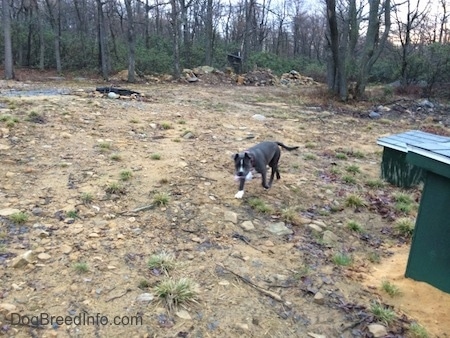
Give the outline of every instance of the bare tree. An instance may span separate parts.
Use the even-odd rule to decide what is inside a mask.
[[[248,60],[251,48],[251,35],[255,32],[252,28],[252,21],[254,18],[254,13],[256,4],[256,0],[245,0],[245,4],[244,8],[245,12],[245,27],[243,35],[241,50],[244,70],[248,70]]]
[[[180,38],[179,35],[180,31],[179,12],[177,0],[170,0],[171,6],[171,19],[172,35],[173,57],[173,75],[175,79],[179,79],[181,74],[180,65],[180,61],[179,42]]]
[[[279,8],[277,17],[278,21],[276,45],[275,50],[275,54],[279,55],[282,54],[282,49],[285,36],[285,29],[284,29],[286,18],[287,20],[288,5],[287,1],[283,1],[280,5],[280,8]],[[260,31],[263,32],[262,28]]]
[[[378,59],[384,48],[388,39],[390,31],[391,22],[390,18],[391,14],[391,7],[390,0],[384,0],[384,3],[380,4],[380,0],[374,0],[369,2],[370,4],[368,22],[368,26],[361,60],[359,63],[359,73],[357,74],[356,93],[357,97],[361,98],[364,94],[367,85],[370,72],[373,66]],[[381,33],[381,29],[382,23],[384,23],[383,32]],[[380,19],[384,15],[384,22]]]
[[[178,16],[179,27],[182,31],[182,35],[180,35],[182,42],[182,49],[185,62],[189,65],[191,64],[191,53],[192,55],[191,46],[192,45],[191,38],[191,22],[189,21],[188,14],[189,9],[193,4],[195,0],[178,0],[179,2],[178,9],[179,7],[179,18]],[[195,13],[193,17],[196,17]]]
[[[429,5],[427,4],[424,9],[420,9],[422,1],[418,0],[413,3],[412,0],[405,0],[404,4],[399,6],[394,6],[394,13],[397,26],[397,35],[401,45],[401,68],[400,72],[402,85],[405,86],[409,84],[411,80],[410,75],[410,60],[414,52],[414,43],[412,40],[414,34],[417,33],[416,31],[422,24],[429,12]],[[404,5],[406,5],[406,16],[403,18],[404,9],[402,12]]]
[[[363,96],[367,85],[369,75],[372,68],[383,50],[389,35],[390,29],[390,10],[391,12],[390,0],[386,0],[382,3],[378,0],[369,1],[369,10],[367,20],[367,31],[360,56],[356,55],[356,48],[360,32],[359,22],[361,21],[360,14],[363,10],[357,8],[355,0],[348,0],[347,6],[340,6],[337,12],[336,0],[326,0],[328,31],[327,41],[330,52],[327,71],[327,81],[329,89],[339,96],[341,100],[348,100],[348,88],[347,83],[349,74],[347,68],[349,63],[357,65],[358,71],[355,75],[356,84],[354,93],[358,99]]]
[[[44,70],[45,66],[45,46],[44,27],[43,29],[44,23],[44,17],[39,2],[36,0],[36,8],[38,19],[37,23],[38,21],[39,47],[39,68],[40,70]]]
[[[3,18],[4,45],[4,61],[5,75],[5,79],[9,80],[14,78],[13,57],[12,52],[11,29],[11,22],[10,13],[11,5],[8,0],[2,0]]]
[[[88,50],[87,49],[88,22],[87,13],[88,13],[87,4],[87,0],[74,0],[74,4],[76,16],[78,21],[78,25],[77,29],[81,48],[80,52],[83,57],[81,58],[82,66],[85,67],[88,58],[87,55]],[[98,6],[98,0],[97,3]],[[99,38],[100,41],[100,35]]]
[[[62,73],[61,52],[61,1],[45,0],[49,14],[49,18],[53,33],[54,43],[54,50],[56,69],[57,73]]]
[[[105,3],[100,0],[96,0],[97,4],[97,16],[98,34],[99,56],[99,63],[101,71],[102,76],[104,80],[108,80],[109,75],[108,56],[106,40],[106,36],[104,18],[103,6]]]
[[[447,0],[440,0],[440,4],[442,9],[442,11],[440,19],[439,40],[438,40],[440,44],[448,43],[449,41],[448,30],[447,26],[450,13],[448,13],[447,8]]]
[[[330,51],[327,66],[327,84],[329,89],[340,96],[342,100],[347,100],[347,83],[346,76],[342,77],[342,60],[340,60],[340,55],[339,51],[340,43],[337,14],[336,9],[336,0],[326,0],[326,12],[328,29],[327,44]]]
[[[205,61],[206,65],[212,66],[213,46],[213,0],[207,0],[206,11],[206,15],[205,32],[206,30],[205,39]]]
[[[128,82],[135,82],[135,51],[136,47],[135,30],[134,18],[132,5],[134,0],[125,0],[125,4],[126,8],[128,22],[127,29],[128,54]]]

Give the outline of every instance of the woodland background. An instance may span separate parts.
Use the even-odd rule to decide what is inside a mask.
[[[344,101],[352,90],[355,97],[362,98],[368,83],[395,83],[404,91],[420,90],[425,96],[450,95],[447,90],[442,90],[450,81],[450,34],[448,26],[448,0],[429,2],[421,0],[379,0],[358,2],[354,0],[324,0],[307,3],[301,0],[93,0],[2,0],[2,33],[1,40],[4,57],[5,79],[14,78],[14,67],[27,67],[39,69],[55,69],[61,74],[67,71],[83,73],[98,72],[105,80],[119,70],[128,69],[128,82],[136,81],[136,75],[170,73],[176,78],[180,77],[182,69],[206,65],[222,70],[229,66],[229,55],[237,55],[242,62],[240,71],[245,72],[255,68],[270,68],[276,75],[294,69],[305,75],[328,84],[328,88]]]

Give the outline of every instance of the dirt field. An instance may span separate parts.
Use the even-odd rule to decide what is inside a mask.
[[[380,119],[367,118],[371,105],[357,107],[332,104],[318,87],[249,87],[232,85],[184,84],[143,84],[122,86],[142,93],[144,97],[112,99],[93,90],[106,84],[99,81],[82,79],[68,81],[51,79],[46,81],[0,82],[0,127],[0,266],[0,335],[24,337],[164,337],[372,337],[377,322],[386,327],[385,337],[415,337],[408,329],[413,321],[424,326],[430,337],[450,337],[450,296],[428,285],[403,278],[410,241],[395,232],[394,223],[401,218],[415,219],[421,189],[405,191],[378,181],[382,149],[375,144],[378,137],[411,129],[449,131],[431,117],[387,113]],[[265,192],[258,177],[247,183],[243,200],[233,198],[237,191],[231,156],[262,140],[277,140],[300,149],[291,152],[283,151],[280,162],[281,179]],[[172,279],[189,278],[197,284],[197,300],[169,310],[155,294],[155,289],[167,276],[160,270],[147,267],[150,256],[163,252],[174,254],[176,265],[168,274]],[[13,322],[15,312],[24,319],[43,314],[68,317],[85,316],[108,318],[107,325],[77,325]],[[374,303],[394,309],[396,318],[387,325],[371,312]],[[415,201],[408,211],[396,209],[395,196],[401,192]],[[380,288],[384,280],[398,286],[400,293],[392,297]],[[7,215],[20,211],[29,215],[22,225]],[[360,197],[364,204],[358,207],[349,205],[349,196]],[[352,259],[348,265],[337,264],[337,253]],[[163,195],[169,197],[166,205],[156,205]],[[121,316],[122,325],[111,324],[116,316]],[[139,317],[143,322],[125,324]]]

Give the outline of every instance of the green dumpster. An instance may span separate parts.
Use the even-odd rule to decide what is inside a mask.
[[[407,265],[405,276],[418,281],[426,282],[445,292],[450,293],[450,138],[447,138],[447,142],[431,143],[425,143],[418,145],[408,145],[406,159],[409,163],[422,169],[425,177],[424,185]]]

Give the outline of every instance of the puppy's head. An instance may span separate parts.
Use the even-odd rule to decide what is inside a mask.
[[[241,153],[237,153],[234,155],[235,169],[235,174],[237,178],[245,178],[247,175],[251,170],[253,166],[251,157],[248,152],[245,152]]]

